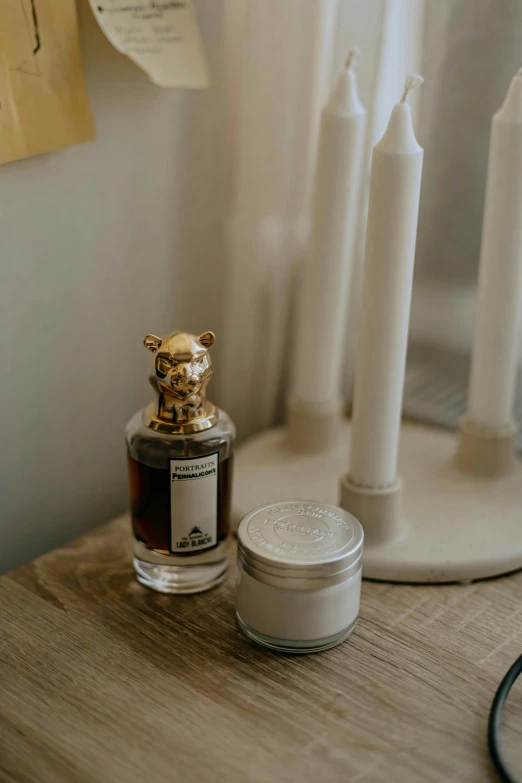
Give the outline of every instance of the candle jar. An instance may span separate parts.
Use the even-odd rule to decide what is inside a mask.
[[[325,650],[343,641],[354,629],[359,614],[363,528],[351,514],[334,506],[300,501],[288,501],[266,505],[253,510],[243,518],[238,529],[237,590],[237,617],[240,628],[250,639],[270,649],[290,653],[307,653]]]

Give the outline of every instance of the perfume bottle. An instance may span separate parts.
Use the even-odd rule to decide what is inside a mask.
[[[149,380],[155,391],[155,400],[132,418],[126,429],[134,548],[134,567],[138,582],[163,593],[195,593],[209,589],[224,580],[228,562],[228,544],[232,481],[234,426],[229,416],[206,399],[206,387],[214,374],[209,351],[215,340],[213,332],[205,332],[198,337],[178,330],[163,339],[150,334],[145,337],[144,345],[154,356]]]

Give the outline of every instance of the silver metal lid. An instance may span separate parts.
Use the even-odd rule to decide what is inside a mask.
[[[364,534],[361,524],[349,513],[335,506],[308,501],[291,500],[267,505],[254,509],[243,518],[238,529],[238,559],[247,572],[261,581],[293,589],[315,589],[346,580],[360,567]]]

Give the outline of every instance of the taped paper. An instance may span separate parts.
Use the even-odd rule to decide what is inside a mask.
[[[209,87],[208,67],[192,0],[89,0],[94,14],[101,28],[108,39],[117,50],[126,55],[145,71],[153,83],[162,87],[179,87],[202,89]]]
[[[90,108],[82,77],[75,0],[0,0],[0,164],[94,139],[94,133]]]

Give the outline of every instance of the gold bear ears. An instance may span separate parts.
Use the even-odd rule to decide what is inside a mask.
[[[147,334],[143,341],[145,347],[153,353],[157,351],[162,344],[162,339],[152,334]]]
[[[215,341],[215,336],[213,332],[209,331],[203,333],[198,337],[198,341],[207,349],[213,345]]]
[[[147,334],[143,341],[146,348],[154,354],[161,346],[163,342],[162,339],[152,334]],[[201,334],[197,339],[205,348],[209,348],[215,343],[215,337],[214,332],[208,331]]]

